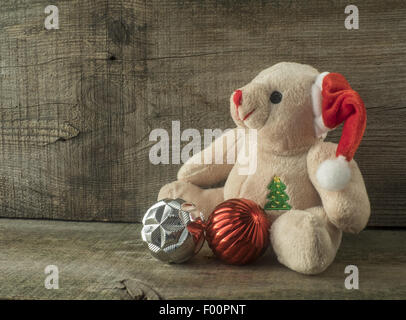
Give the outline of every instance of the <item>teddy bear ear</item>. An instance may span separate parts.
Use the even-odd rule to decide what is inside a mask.
[[[316,136],[320,136],[335,128],[339,125],[344,122],[342,134],[336,152],[336,159],[332,160],[327,160],[321,164],[316,174],[317,179],[321,186],[329,190],[342,190],[351,178],[351,174],[348,163],[353,157],[362,139],[366,126],[366,110],[363,102],[358,93],[351,88],[345,77],[338,73],[332,73],[324,72],[317,77],[312,87],[312,96],[314,119],[314,124]]]

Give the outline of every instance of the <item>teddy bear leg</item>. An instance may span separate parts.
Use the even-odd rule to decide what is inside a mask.
[[[158,195],[158,200],[166,198],[171,198],[173,199],[180,198],[195,205],[197,209],[204,214],[206,220],[217,204],[218,204],[224,201],[224,194],[223,187],[219,188],[209,189],[203,189],[191,183],[183,181],[175,181],[162,187]]]
[[[317,274],[323,272],[333,261],[341,242],[342,232],[329,221],[323,208],[321,207],[314,207],[305,211],[299,210],[292,210],[282,215],[272,224],[271,229],[270,236],[273,249],[280,263],[295,271],[305,274]]]

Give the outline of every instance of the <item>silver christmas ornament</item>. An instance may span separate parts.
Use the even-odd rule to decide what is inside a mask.
[[[187,203],[181,199],[165,199],[158,202],[148,209],[143,219],[143,227],[141,233],[143,241],[146,243],[152,255],[160,260],[170,263],[181,263],[187,261],[197,253],[202,247],[204,240],[204,226],[201,218],[193,218],[192,213],[195,209],[194,205]]]

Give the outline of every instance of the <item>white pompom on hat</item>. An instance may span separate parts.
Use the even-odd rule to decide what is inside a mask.
[[[312,87],[312,97],[314,118],[314,127],[316,136],[320,137],[326,135],[328,131],[335,129],[337,126],[344,122],[342,133],[336,152],[336,158],[327,160],[321,163],[316,173],[316,177],[319,185],[325,189],[333,191],[343,190],[351,178],[351,171],[348,163],[353,157],[362,139],[366,125],[366,112],[364,104],[358,93],[352,89],[346,79],[341,74],[335,73],[322,72],[316,79]]]

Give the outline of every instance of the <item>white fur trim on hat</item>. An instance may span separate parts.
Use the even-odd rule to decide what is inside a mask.
[[[324,77],[330,72],[324,72],[319,74],[316,79],[312,87],[311,98],[312,96],[312,105],[314,117],[315,118],[314,122],[314,126],[316,137],[320,137],[324,135],[331,130],[325,126],[322,117],[322,86]]]
[[[328,131],[331,131],[331,129],[325,126],[324,123],[322,116],[321,114],[320,116],[319,116],[315,118],[313,123],[315,132],[317,137],[320,137],[327,134]]]
[[[348,162],[344,156],[340,155],[335,159],[331,159],[323,161],[318,168],[316,174],[316,178],[319,185],[323,188],[327,190],[334,191],[338,191],[344,189],[351,179],[351,170]]]

